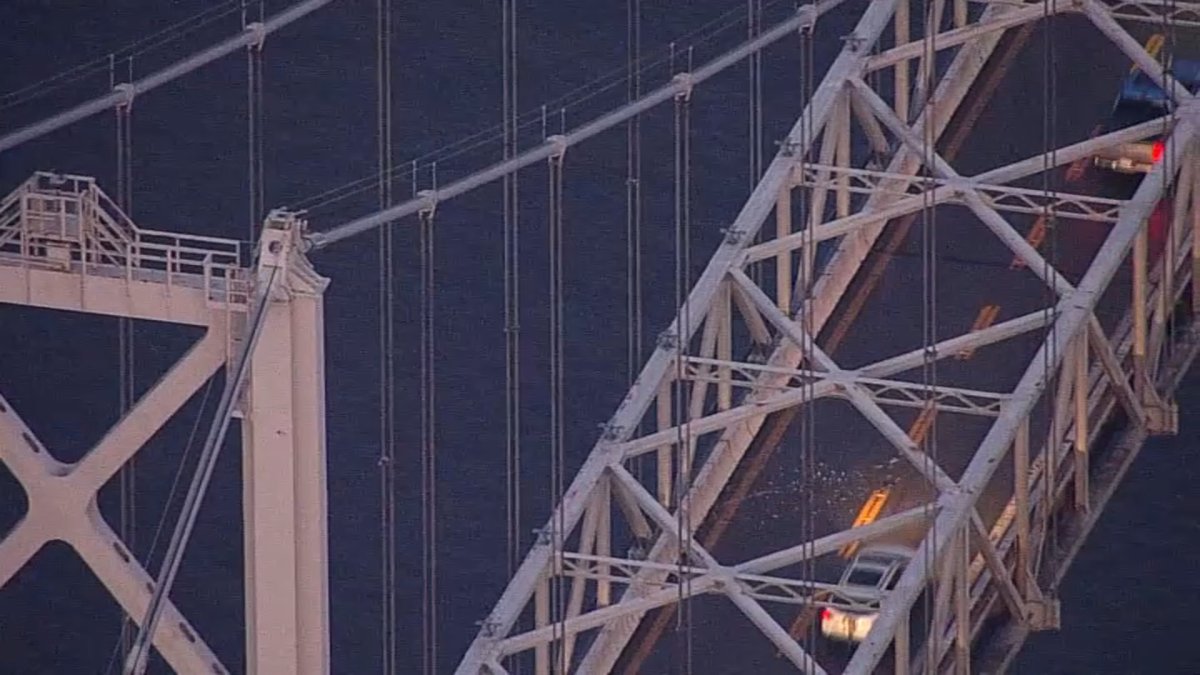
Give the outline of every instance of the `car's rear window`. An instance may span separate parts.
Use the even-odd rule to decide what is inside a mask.
[[[851,571],[847,579],[847,584],[853,585],[873,587],[877,586],[882,577],[882,572],[876,569],[862,568],[856,568]]]

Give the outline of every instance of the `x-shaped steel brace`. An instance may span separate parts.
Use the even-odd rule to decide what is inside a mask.
[[[0,396],[0,458],[24,488],[28,499],[28,513],[0,542],[0,588],[7,583],[45,544],[58,539],[70,545],[109,591],[127,615],[140,622],[152,595],[153,580],[101,515],[96,499],[98,492],[181,406],[210,378],[225,361],[225,330],[213,328],[136,404],[80,462],[71,465],[55,459],[7,402]],[[168,603],[153,643],[176,672],[226,672],[216,656],[173,604]]]
[[[821,667],[755,599],[744,593],[744,589],[733,580],[733,574],[727,574],[728,582],[721,585],[721,589],[727,596],[802,672],[824,675],[825,671]],[[675,518],[620,463],[616,462],[608,467],[614,479],[614,487],[626,491],[660,528],[677,542],[686,540],[687,546],[704,564],[710,571],[721,572],[727,570],[704,547],[693,539],[690,532],[681,531]]]
[[[956,484],[930,456],[919,449],[917,445],[908,435],[870,396],[852,377],[845,377],[838,383],[848,399],[901,453],[908,461],[940,491],[944,492],[956,489]],[[742,287],[762,314],[805,353],[809,354],[816,364],[834,376],[845,376],[849,374],[836,364],[796,322],[784,315],[764,292],[739,269],[735,268],[729,273],[735,282]]]
[[[964,202],[1028,267],[1061,296],[1073,290],[1073,286],[1052,266],[1039,253],[1003,216],[985,201],[969,180],[962,176],[932,148],[926,146],[908,125],[901,121],[876,92],[860,79],[852,77],[849,81],[852,94],[860,98],[882,123],[900,140],[926,161],[932,164],[931,168],[943,179],[956,182]]]

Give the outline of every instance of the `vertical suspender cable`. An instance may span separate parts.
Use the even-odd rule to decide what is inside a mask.
[[[800,528],[802,541],[811,542],[815,540],[815,484],[816,438],[815,381],[802,382],[802,398],[796,431],[801,477],[802,504]],[[799,210],[801,222],[805,232],[798,277],[795,283],[791,310],[793,314],[798,313],[806,334],[815,337],[812,299],[813,285],[808,280],[817,278],[812,267],[817,258],[813,249],[817,244],[813,223],[823,219],[823,213],[813,213],[809,189],[801,189]],[[800,120],[800,147],[813,147],[806,139],[816,139],[811,101],[814,93],[814,41],[809,26],[799,32],[802,109]],[[802,579],[816,579],[815,549],[810,548],[802,566]],[[817,621],[809,622],[803,641],[807,651],[812,653],[817,637]],[[806,154],[801,154],[797,159],[798,175],[805,175]],[[812,368],[813,359],[811,353],[801,355],[801,368]]]
[[[549,259],[550,397],[551,501],[552,509],[562,500],[565,489],[564,416],[564,369],[563,224],[563,171],[564,153],[560,151],[552,154],[548,159],[549,178],[548,239]],[[565,635],[566,596],[563,576],[555,573],[550,589],[553,630],[553,643],[558,646],[554,654],[555,672],[566,672],[564,641]],[[558,517],[551,527],[551,545],[555,560],[553,569],[561,569],[564,551],[566,522],[561,509],[557,509]]]
[[[632,116],[627,123],[626,149],[627,153],[626,198],[627,202],[626,242],[627,326],[627,385],[633,387],[642,366],[643,330],[641,257],[642,253],[641,132],[641,114]],[[631,103],[641,97],[641,0],[627,0],[627,102]],[[642,479],[643,458],[639,455],[632,461],[635,478]]]
[[[1160,256],[1162,273],[1159,293],[1162,299],[1166,336],[1161,345],[1163,358],[1161,362],[1170,362],[1174,352],[1172,338],[1176,330],[1175,309],[1175,260],[1178,242],[1175,231],[1174,215],[1179,194],[1179,179],[1166,183],[1163,202],[1167,207],[1162,210],[1165,230],[1162,252]],[[1177,34],[1176,12],[1178,11],[1177,0],[1167,0],[1165,9],[1162,13],[1164,48],[1161,60],[1164,80],[1170,71],[1170,64],[1175,53]],[[1178,148],[1172,146],[1171,151],[1164,154],[1163,161],[1165,165],[1164,176],[1175,176]],[[1175,395],[1173,390],[1167,390],[1163,404],[1171,405]],[[1169,133],[1168,119],[1163,118],[1163,138]],[[1193,84],[1189,82],[1184,85],[1190,90]]]
[[[128,216],[132,213],[132,152],[131,101],[115,107],[116,137],[117,207]],[[133,406],[135,399],[135,357],[133,320],[127,317],[118,317],[119,414],[123,417]],[[129,551],[136,551],[136,460],[132,456],[121,468],[118,474],[119,490],[119,535]],[[132,645],[135,633],[134,626],[122,612],[120,636],[120,651],[122,659],[126,658]],[[116,62],[110,59],[110,85],[116,87]],[[126,253],[126,265],[134,265],[136,252],[131,245]],[[133,64],[131,55],[126,62],[128,70],[126,81],[133,80]]]
[[[265,199],[263,143],[263,126],[264,122],[263,105],[263,42],[261,40],[247,44],[248,164],[249,200],[248,241],[252,244],[257,241],[257,233],[259,225],[265,215],[264,209]],[[249,8],[244,0],[242,9],[243,25],[249,27]],[[261,24],[264,18],[264,3],[260,0],[258,4],[258,13],[257,22]]]
[[[422,465],[423,543],[423,664],[425,675],[435,675],[440,672],[437,665],[438,648],[437,573],[436,417],[435,324],[435,233],[433,227],[433,210],[431,206],[419,213],[420,261],[421,274],[420,293],[421,318],[420,343]],[[435,163],[431,168],[434,192],[437,186]]]
[[[380,454],[378,459],[380,500],[381,614],[381,669],[384,675],[394,675],[398,672],[397,621],[397,557],[395,461],[396,442],[395,333],[395,277],[393,228],[385,226],[378,230],[379,298],[379,396],[380,400],[379,433]],[[380,208],[386,208],[393,203],[393,169],[391,59],[391,0],[377,0],[377,130],[378,194]]]
[[[522,550],[521,523],[521,423],[520,326],[519,205],[517,173],[506,174],[503,183],[504,256],[504,322],[506,353],[505,369],[506,385],[506,517],[507,563],[508,577],[512,576],[520,563]],[[518,147],[518,111],[516,22],[517,16],[516,0],[504,0],[502,6],[502,52],[503,88],[502,115],[504,160],[509,160],[516,156]],[[514,654],[509,663],[510,672],[519,675],[522,668],[521,658]]]
[[[762,173],[763,151],[762,125],[763,121],[762,102],[762,51],[754,51],[748,59],[748,177],[749,189],[753,191]],[[763,0],[746,0],[747,22],[747,40],[754,40],[762,31]],[[751,274],[756,283],[761,283],[764,265],[754,265],[751,270]],[[762,231],[756,237],[761,240]]]
[[[937,341],[937,243],[936,206],[932,200],[932,168],[936,151],[936,113],[933,98],[937,77],[935,36],[940,29],[944,0],[923,0],[923,62],[921,90],[923,94],[920,109],[924,110],[922,136],[924,154],[922,158],[923,202],[921,214],[922,236],[922,285],[923,297],[922,310],[923,371],[925,407],[929,416],[927,431],[921,440],[926,475],[931,475],[937,470],[938,462],[937,442],[938,418],[936,406],[937,362],[933,347]],[[935,640],[941,640],[942,625],[936,622],[935,598],[938,594],[931,591],[926,594],[926,616],[930,617],[933,633],[924,642],[924,654],[928,672],[936,672],[938,656]],[[931,588],[939,553],[936,549],[927,553],[925,563],[927,588]],[[926,536],[937,541],[936,515],[930,508],[926,515],[928,531]],[[942,584],[953,583],[949,578],[941,578],[935,583]]]
[[[674,422],[677,430],[675,488],[672,492],[676,514],[679,609],[676,616],[678,663],[682,672],[690,673],[692,669],[692,605],[687,596],[688,575],[683,568],[691,559],[689,543],[691,527],[688,504],[689,484],[693,451],[688,422],[689,411],[685,374],[685,362],[688,345],[683,331],[691,322],[691,309],[688,301],[690,257],[690,144],[690,91],[685,90],[674,97],[674,122],[675,306],[680,308],[679,334],[673,337],[678,341],[673,382]],[[671,66],[674,73],[675,44],[671,43]],[[691,52],[689,48],[688,69],[690,75]]]
[[[1043,80],[1043,172],[1041,177],[1045,206],[1042,215],[1046,223],[1048,255],[1043,256],[1043,278],[1047,278],[1057,263],[1059,231],[1056,215],[1051,207],[1057,148],[1056,109],[1057,78],[1056,65],[1056,0],[1043,0],[1044,17]],[[1048,437],[1053,440],[1043,445],[1043,480],[1046,497],[1043,508],[1043,550],[1055,550],[1057,535],[1053,514],[1057,479],[1055,470],[1060,447],[1059,438],[1059,415],[1052,401]],[[1055,290],[1047,286],[1043,292],[1047,317],[1046,328],[1048,345],[1044,364],[1048,373],[1053,373],[1046,390],[1052,400],[1056,400],[1057,383],[1072,360],[1068,358],[1060,369],[1052,369],[1058,350],[1070,345],[1060,345],[1053,327],[1058,317],[1058,296]],[[1044,584],[1046,594],[1054,593],[1053,584]]]
[[[691,242],[691,130],[690,109],[691,93],[690,88],[682,100],[682,127],[681,131],[682,171],[681,193],[682,219],[682,275],[680,287],[683,291],[682,303],[685,320],[684,325],[691,325],[692,317],[690,302],[692,281]],[[682,423],[680,425],[684,435],[683,460],[678,464],[682,473],[679,488],[676,492],[680,498],[680,532],[690,541],[695,533],[691,515],[691,490],[683,487],[690,485],[690,479],[694,475],[693,464],[696,452],[695,440],[691,432],[690,407],[687,403],[690,397],[683,371],[684,360],[689,350],[687,341],[680,341],[678,380],[681,394],[676,399]],[[681,581],[686,597],[686,653],[685,672],[689,675],[693,672],[694,645],[693,640],[693,604],[691,600],[691,575],[682,575]],[[693,70],[694,47],[688,46],[687,71],[690,75]],[[691,550],[686,548],[680,549],[688,552],[687,560],[691,560]]]

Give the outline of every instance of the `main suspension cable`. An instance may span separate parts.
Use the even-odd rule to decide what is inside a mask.
[[[641,91],[640,81],[643,75],[670,63],[669,51],[665,50],[643,57],[639,48],[635,63],[631,70],[628,64],[614,69],[558,97],[518,115],[516,124],[512,126],[518,133],[538,128],[543,109],[557,110],[578,107],[625,83],[627,87],[632,86],[631,79],[638,79],[637,88]],[[490,146],[504,138],[506,123],[490,125],[456,141],[430,149],[410,158],[408,164],[427,164],[434,161],[445,162],[477,149]],[[370,188],[377,181],[377,176],[367,176],[330,188],[292,204],[290,208],[310,210],[325,208],[350,198]],[[680,37],[676,42],[685,42],[696,47],[712,42],[720,35],[744,20],[740,15],[740,8],[732,8],[695,30]],[[397,168],[395,179],[403,178],[409,169]],[[764,7],[773,7],[786,0],[770,0]],[[636,30],[640,37],[640,22]]]
[[[268,18],[254,31],[243,30],[238,34],[180,60],[136,81],[125,83],[127,87],[107,93],[6,134],[0,137],[0,152],[10,149],[86,118],[99,114],[119,105],[133,95],[144,94],[232,53],[245,46],[259,40],[264,36],[282,28],[323,7],[333,0],[302,0],[296,4]]]
[[[130,61],[138,57],[143,57],[156,49],[238,12],[239,8],[244,12],[248,4],[245,0],[229,0],[204,9],[197,13],[108,54],[74,66],[15,90],[0,95],[0,111],[41,98],[75,82],[100,73],[107,69],[111,72],[111,65],[116,62]],[[251,4],[262,6],[261,0],[254,0]]]

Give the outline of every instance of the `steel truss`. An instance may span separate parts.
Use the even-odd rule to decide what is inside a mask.
[[[909,37],[909,5],[898,0],[872,2],[738,216],[630,390],[458,666],[457,673],[504,673],[508,657],[532,650],[536,673],[549,673],[553,662],[579,673],[609,672],[648,611],[703,593],[728,598],[799,670],[826,672],[764,608],[763,603],[820,605],[839,592],[835,586],[787,574],[785,568],[918,521],[934,523],[896,588],[883,598],[881,614],[845,672],[870,673],[893,644],[896,673],[925,670],[926,661],[910,662],[910,614],[915,600],[926,589],[934,599],[927,644],[938,663],[967,673],[974,639],[1000,601],[1017,633],[1056,626],[1058,609],[1037,583],[1046,533],[1035,525],[1042,513],[1060,511],[1066,494],[1083,513],[1102,505],[1107,493],[1089,486],[1089,447],[1117,406],[1142,433],[1171,433],[1176,426],[1161,356],[1172,341],[1167,319],[1191,278],[1198,171],[1192,171],[1197,102],[1156,67],[1154,60],[1115,20],[1166,6],[1154,3],[990,3],[977,17],[955,2],[952,30],[933,31],[935,49],[955,52],[930,97],[910,95],[910,71],[927,72],[927,42]],[[826,397],[846,399],[937,491],[930,504],[739,563],[721,562],[693,538],[769,414]],[[1044,18],[1047,11],[1081,13],[1177,99],[1173,115],[971,176],[962,176],[925,143],[923,131],[940,136],[1005,31]],[[1056,306],[860,367],[844,369],[814,343],[887,222],[944,202],[962,204],[1056,294]],[[1163,133],[1166,128],[1168,161],[1155,167],[1131,199],[1122,201],[1017,187],[1012,183],[1089,157],[1102,148]],[[924,363],[1033,332],[1048,336],[1013,391],[993,392],[903,379]],[[881,406],[929,407],[994,419],[965,472],[953,479],[922,450]],[[1072,285],[1004,215],[1005,211],[1109,223],[1112,229],[1082,278]],[[1175,242],[1151,271],[1144,224],[1184,165],[1169,241]],[[1133,291],[1126,319],[1107,332],[1093,312],[1125,258],[1133,260]],[[1008,507],[995,522],[985,522],[975,504],[1011,448],[1016,470]],[[1032,453],[1028,426],[1041,405],[1060,421],[1057,434]],[[613,555],[614,529],[622,523],[635,540],[654,543],[636,555]],[[758,347],[769,347],[767,358],[735,359],[735,327]],[[866,85],[868,72],[890,68],[896,88],[886,96]],[[805,190],[812,217],[794,229],[792,201],[794,190]],[[558,582],[569,588],[564,615],[551,617],[549,589]],[[836,241],[837,253],[820,271],[814,271],[814,249],[822,241]],[[856,130],[872,152],[858,169],[851,136]],[[764,264],[776,288],[769,294],[747,271]],[[641,456],[652,457],[657,469],[641,479],[629,462]],[[771,212],[777,220],[773,239],[759,240]],[[917,177],[924,166],[934,177]],[[1046,390],[1056,374],[1057,391]]]
[[[63,541],[73,548],[134,622],[144,620],[156,582],[104,519],[97,503],[97,493],[232,356],[245,336],[248,307],[263,290],[268,273],[283,279],[271,294],[261,331],[270,349],[256,351],[237,407],[243,420],[243,451],[247,662],[250,673],[325,673],[329,667],[322,297],[328,281],[316,274],[299,251],[305,223],[290,214],[275,211],[267,220],[254,265],[247,267],[238,241],[138,229],[90,178],[39,173],[0,202],[0,303],[169,322],[203,328],[204,334],[79,463],[67,464],[57,459],[7,400],[0,396],[0,458],[27,492],[28,512],[0,542],[0,587],[6,584],[48,541]],[[199,633],[167,599],[152,644],[173,669],[182,673],[228,673]]]

